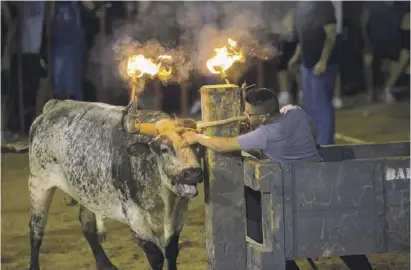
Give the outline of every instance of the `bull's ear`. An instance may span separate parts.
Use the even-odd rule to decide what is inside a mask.
[[[141,142],[137,142],[137,143],[132,144],[127,147],[127,153],[132,156],[137,156],[142,154],[145,153],[145,154],[150,153],[150,148],[148,143]]]

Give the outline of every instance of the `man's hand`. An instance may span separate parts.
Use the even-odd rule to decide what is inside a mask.
[[[188,132],[185,132],[182,136],[185,141],[190,145],[197,143],[198,143],[198,138],[199,134],[195,132],[191,131],[186,131]]]
[[[286,114],[289,111],[297,109],[301,108],[300,107],[295,105],[289,104],[284,106],[280,109],[280,113],[282,114]]]
[[[325,72],[327,67],[327,65],[325,61],[321,60],[319,60],[315,65],[313,69],[313,73],[315,76],[319,76]]]
[[[219,152],[229,152],[243,150],[236,137],[211,137],[191,131],[186,131],[182,136],[185,141],[190,145],[197,143],[202,145],[214,151]]]
[[[289,60],[288,65],[288,70],[291,72],[295,72],[297,68],[297,65],[298,59],[297,59],[293,57]]]

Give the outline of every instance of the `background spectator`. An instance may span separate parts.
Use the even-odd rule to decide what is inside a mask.
[[[301,80],[303,95],[303,107],[314,121],[316,123],[318,132],[317,144],[321,145],[334,144],[335,117],[332,102],[338,68],[335,46],[336,34],[336,21],[334,7],[330,1],[318,2],[314,1],[298,2],[296,9],[296,30],[299,43],[293,56],[290,61],[290,66],[295,65],[301,57]]]
[[[76,1],[56,1],[54,5],[52,17],[51,40],[51,45],[52,57],[51,62],[53,81],[53,93],[55,98],[63,99],[68,98],[79,100],[83,100],[83,64],[85,44],[85,32],[82,26],[81,22],[80,3]]]
[[[410,8],[409,2],[393,1],[373,1],[364,3],[362,18],[362,32],[364,43],[364,63],[369,102],[375,100],[377,92],[374,88],[374,68],[383,73],[384,95],[384,99],[386,103],[392,103],[394,100],[392,89],[396,84],[400,76],[406,72],[409,67],[410,36],[409,31],[410,24],[409,19]]]

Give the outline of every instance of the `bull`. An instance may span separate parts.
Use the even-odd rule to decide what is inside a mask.
[[[202,181],[202,170],[198,157],[198,152],[186,144],[181,137],[181,129],[158,129],[156,134],[138,132],[134,133],[128,132],[122,123],[124,107],[102,104],[67,100],[62,101],[52,100],[45,104],[42,114],[34,120],[29,132],[29,178],[28,182],[31,207],[31,215],[29,224],[31,252],[30,270],[39,269],[39,252],[43,237],[49,208],[55,189],[58,188],[70,196],[80,204],[79,218],[83,234],[90,246],[98,269],[118,269],[111,262],[101,245],[100,236],[103,231],[103,219],[117,220],[129,226],[134,237],[145,253],[152,269],[162,269],[166,258],[168,270],[177,269],[176,262],[179,251],[178,246],[179,236],[184,224],[184,216],[187,211],[189,200],[197,195],[197,184]],[[139,111],[139,120],[152,125],[170,118],[167,114],[156,111]]]

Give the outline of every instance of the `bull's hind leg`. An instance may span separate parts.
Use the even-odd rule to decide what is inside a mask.
[[[30,175],[29,180],[29,191],[31,207],[31,216],[29,224],[30,230],[30,241],[31,251],[30,270],[39,270],[39,252],[42,241],[43,236],[45,227],[47,222],[47,217],[49,208],[53,195],[55,191],[55,187],[50,187],[40,178]]]
[[[143,250],[148,260],[150,265],[153,270],[161,270],[163,269],[164,261],[164,256],[162,252],[158,246],[153,242],[149,240],[147,240],[139,236],[135,233],[133,231],[133,235],[135,239],[139,245]]]
[[[80,210],[79,219],[81,223],[82,231],[92,250],[96,263],[98,270],[114,270],[119,269],[113,265],[105,253],[99,240],[97,225],[95,214],[83,206],[80,206]]]

